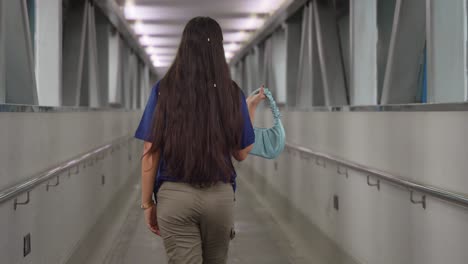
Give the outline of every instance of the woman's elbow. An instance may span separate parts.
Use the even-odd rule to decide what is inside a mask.
[[[239,153],[236,158],[236,160],[240,162],[245,160],[247,158],[248,154],[249,153],[247,153],[241,152],[243,153]]]
[[[237,152],[237,155],[234,156],[236,160],[240,162],[240,161],[244,161],[248,156],[248,155],[253,148],[253,144]]]

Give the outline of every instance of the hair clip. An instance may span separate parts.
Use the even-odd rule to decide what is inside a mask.
[[[208,38],[208,42],[210,42],[210,38]]]
[[[217,86],[215,82],[214,86],[216,89]]]

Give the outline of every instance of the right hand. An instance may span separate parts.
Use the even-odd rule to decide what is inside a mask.
[[[255,109],[260,102],[266,98],[264,91],[264,85],[262,85],[259,92],[257,94],[250,96],[246,99],[249,110],[251,108]]]
[[[159,228],[157,221],[157,207],[158,206],[154,205],[153,206],[145,210],[144,211],[145,223],[146,221],[147,226],[150,230],[150,231],[159,236],[161,236]]]

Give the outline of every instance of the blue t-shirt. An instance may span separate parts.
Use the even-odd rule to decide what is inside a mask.
[[[135,133],[136,138],[146,141],[150,141],[153,116],[158,99],[159,91],[159,81],[152,89],[140,123]],[[250,118],[244,94],[241,91],[241,111],[243,122],[241,145],[242,150],[255,142],[255,136],[252,124]],[[166,168],[163,155],[162,157],[161,155],[154,188],[155,195],[164,181],[179,181],[176,177],[166,174]],[[236,186],[236,174],[234,173],[231,178],[231,183],[235,192]]]

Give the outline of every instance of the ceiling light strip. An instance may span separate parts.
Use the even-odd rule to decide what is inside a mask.
[[[120,8],[115,1],[101,0],[94,0],[94,2],[106,16],[110,22],[120,33],[123,38],[127,41],[128,45],[134,49],[139,56],[148,66],[151,72],[156,73],[156,69],[152,65],[150,58],[143,47],[139,43],[138,38],[126,20]]]
[[[249,52],[257,45],[266,39],[270,35],[280,26],[292,15],[302,8],[310,0],[286,0],[284,4],[271,16],[267,20],[260,29],[256,31],[246,44],[237,52],[230,62],[231,65],[234,65],[238,62]]]

